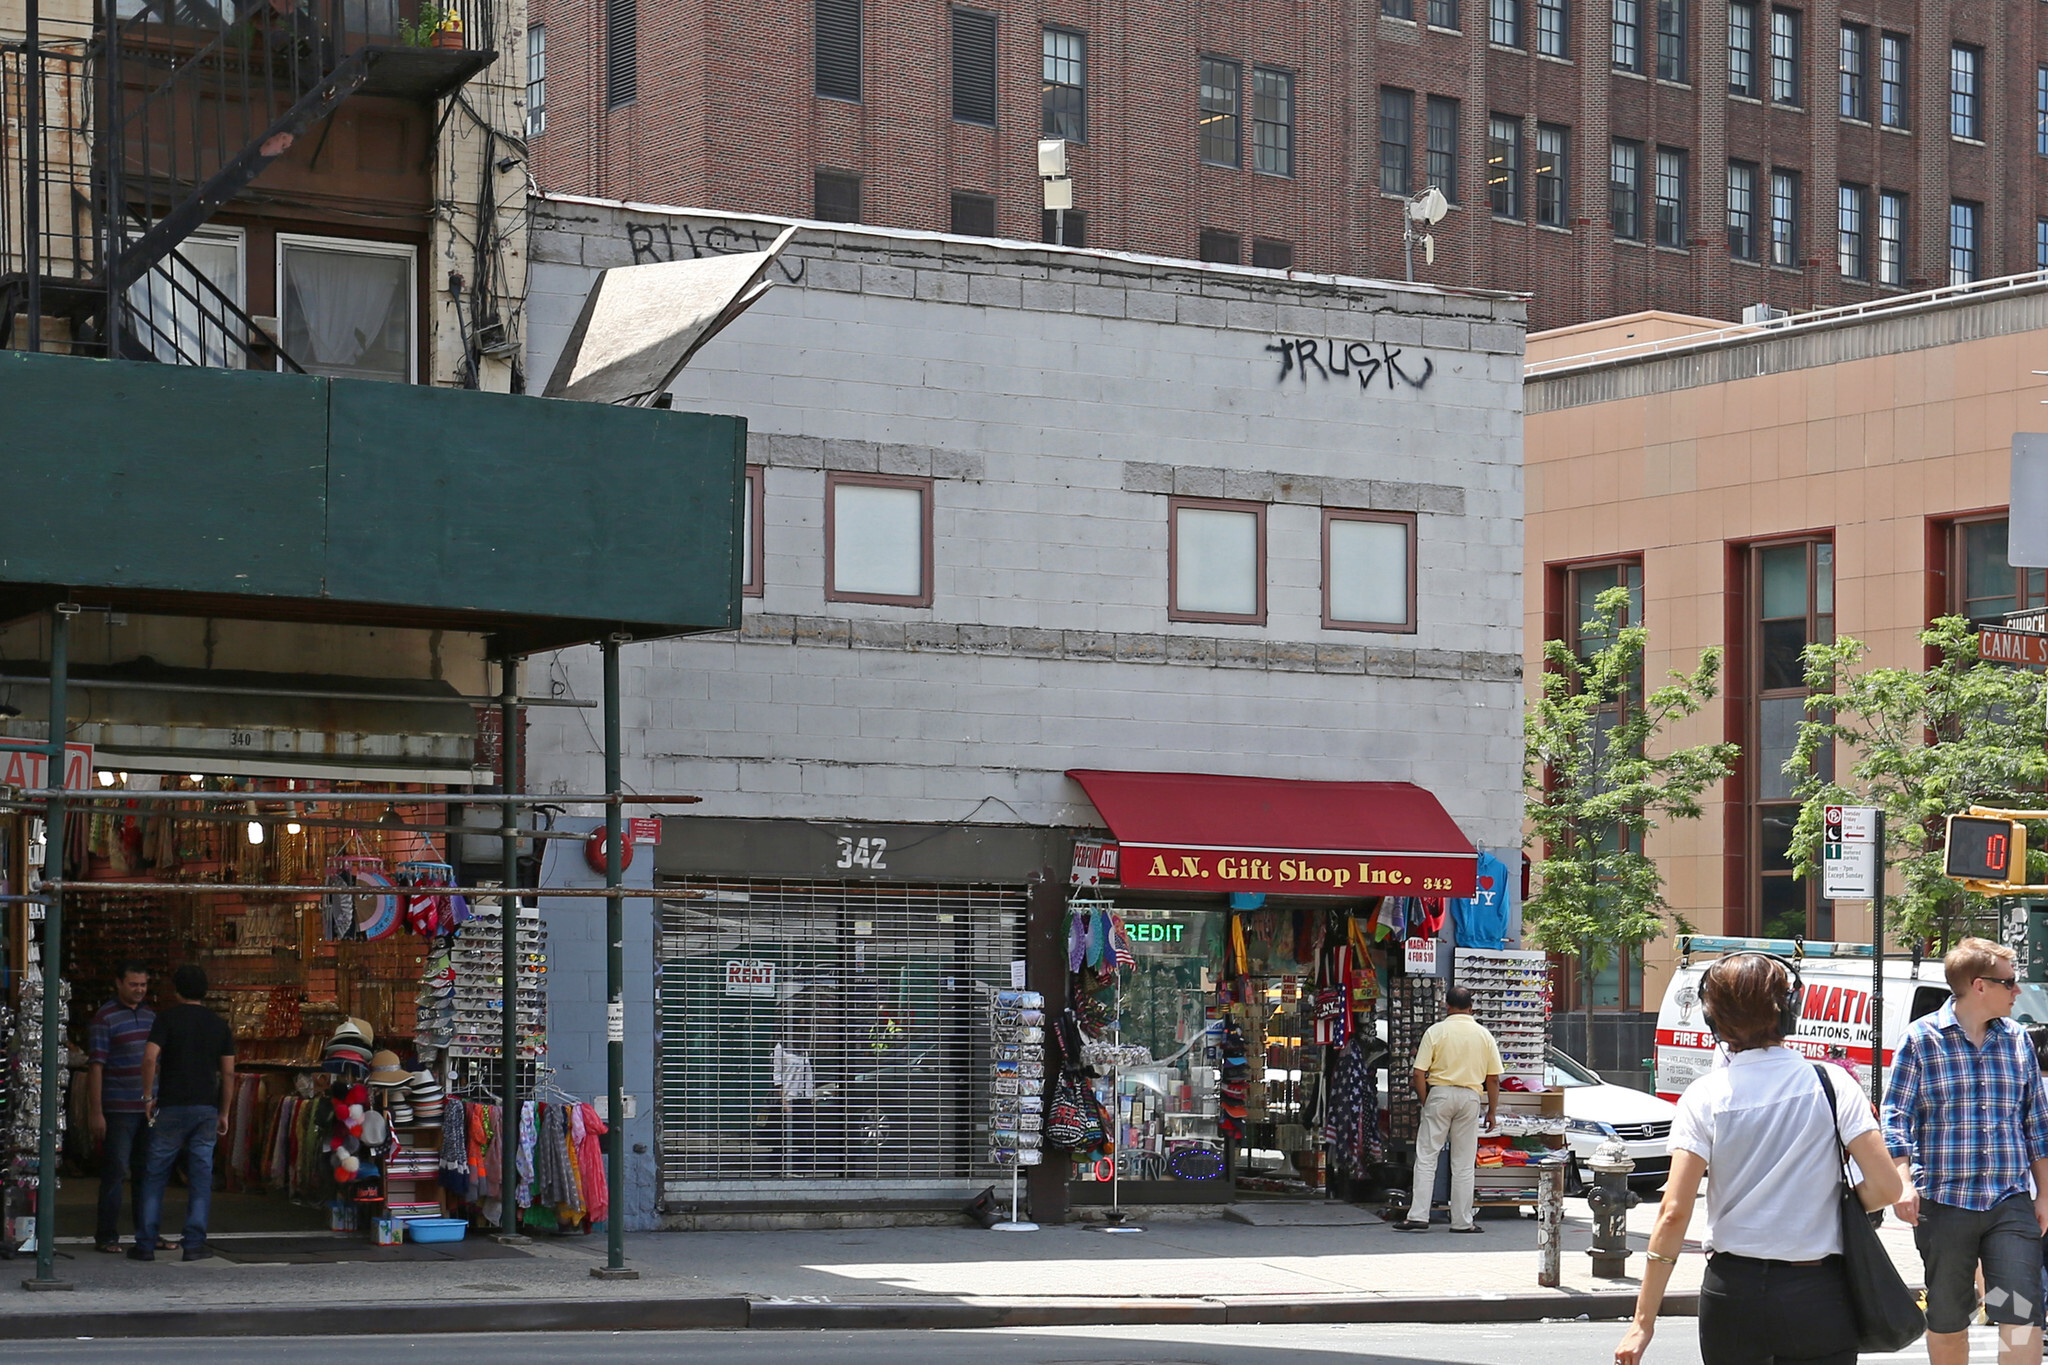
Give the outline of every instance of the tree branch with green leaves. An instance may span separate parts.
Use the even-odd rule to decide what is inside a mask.
[[[1898,873],[1903,890],[1887,900],[1892,932],[1907,940],[1934,939],[1946,944],[1995,912],[1992,900],[1964,890],[1943,875],[1943,817],[1974,805],[2038,807],[2048,776],[2043,704],[2048,677],[2036,671],[1978,659],[1978,629],[1962,616],[1943,616],[1921,633],[1920,642],[1939,656],[1929,669],[1861,668],[1867,647],[1854,637],[1806,648],[1807,714],[1786,772],[1799,778],[1802,807],[1790,846],[1796,876],[1814,874],[1821,861],[1823,806],[1834,804],[1879,806],[1886,814],[1885,864]],[[1845,780],[1829,780],[1819,761],[1828,743],[1850,760]],[[2048,858],[2030,854],[2031,882],[2048,869]],[[2034,826],[2028,845],[2038,849],[2040,826]]]
[[[1542,854],[1532,867],[1535,889],[1524,909],[1532,934],[1546,950],[1578,954],[1589,974],[1605,968],[1615,955],[1657,938],[1672,924],[1684,931],[1692,926],[1668,907],[1658,866],[1645,850],[1646,837],[1663,820],[1700,818],[1703,792],[1729,778],[1740,747],[1718,743],[1654,753],[1666,729],[1695,715],[1716,696],[1722,651],[1706,649],[1691,673],[1670,672],[1665,683],[1645,695],[1641,673],[1649,634],[1642,626],[1621,624],[1630,602],[1626,588],[1602,592],[1580,639],[1599,648],[1576,652],[1562,639],[1544,642],[1541,694],[1530,701],[1525,721],[1525,783],[1531,844]]]

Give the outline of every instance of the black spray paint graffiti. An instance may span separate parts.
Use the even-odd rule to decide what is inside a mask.
[[[776,234],[767,234],[755,229],[736,229],[722,224],[699,230],[688,224],[677,225],[663,224],[630,224],[627,229],[634,264],[665,263],[679,259],[679,250],[692,259],[765,250],[773,244]],[[805,261],[786,252],[776,260],[776,268],[790,284],[801,282],[805,271]]]
[[[1303,385],[1307,383],[1311,367],[1326,381],[1357,374],[1361,389],[1370,391],[1375,381],[1384,376],[1388,390],[1393,390],[1397,380],[1420,391],[1433,375],[1434,361],[1424,356],[1420,375],[1412,375],[1398,362],[1404,352],[1388,343],[1342,342],[1306,338],[1282,339],[1263,348],[1280,356],[1279,382],[1298,369]]]

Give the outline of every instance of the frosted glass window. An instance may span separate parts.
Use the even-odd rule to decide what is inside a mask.
[[[833,526],[832,587],[835,594],[919,599],[924,596],[924,491],[915,487],[866,485],[842,482],[835,486],[832,503]]]
[[[1176,612],[1206,615],[1256,617],[1260,612],[1260,517],[1257,511],[1182,506],[1176,509],[1174,607]]]
[[[1409,526],[1406,522],[1333,518],[1327,527],[1327,615],[1330,622],[1402,626],[1409,622]]]

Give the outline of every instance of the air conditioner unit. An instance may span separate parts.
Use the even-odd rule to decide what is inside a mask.
[[[1788,311],[1760,303],[1747,306],[1743,309],[1742,320],[1743,324],[1765,324],[1788,317]]]

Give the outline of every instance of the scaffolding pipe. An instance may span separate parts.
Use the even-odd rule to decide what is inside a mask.
[[[45,890],[54,894],[98,891],[113,894],[188,894],[201,895],[250,893],[300,896],[397,894],[409,891],[435,895],[496,898],[509,892],[502,886],[367,886],[324,884],[250,884],[228,883],[79,881],[57,880],[45,882]],[[649,891],[609,887],[521,887],[508,889],[510,894],[521,897],[609,899],[646,898]],[[693,898],[687,890],[661,893],[674,898]]]
[[[306,690],[145,681],[129,679],[72,679],[73,685],[83,690],[119,690],[187,694],[255,697],[294,700],[331,700],[394,703],[458,704],[475,707],[504,705],[503,697],[437,694],[376,693],[341,690]],[[548,698],[518,697],[514,704],[524,707],[553,707],[595,709],[600,703],[572,698]],[[49,679],[36,676],[0,675],[0,685],[47,687]]]
[[[702,803],[702,796],[686,794],[646,794],[619,792],[588,794],[548,794],[434,793],[395,791],[369,791],[346,793],[294,791],[54,791],[45,787],[20,790],[14,801],[41,804],[56,796],[75,802],[179,802],[245,803],[252,801],[311,803],[371,803],[404,804],[558,806],[573,804],[605,804],[616,800],[622,805],[685,805]]]
[[[65,1024],[61,1003],[62,967],[62,883],[66,814],[63,788],[66,753],[68,652],[70,620],[80,609],[72,603],[57,603],[51,610],[51,679],[48,717],[48,763],[58,782],[45,807],[45,855],[44,868],[46,903],[42,949],[42,1013],[41,1098],[36,1195],[36,1272],[30,1288],[68,1288],[54,1274],[58,1138],[65,1109],[62,1086]],[[32,124],[29,133],[31,142],[36,134]]]
[[[41,237],[44,208],[41,165],[42,119],[42,59],[39,0],[26,0],[25,35],[27,80],[20,138],[24,173],[24,216],[27,321],[26,348],[31,354],[41,351],[42,281]],[[49,1240],[46,1234],[38,1247],[38,1279],[48,1279],[49,1252],[43,1250]],[[53,704],[63,685],[53,639],[52,676]],[[60,739],[58,775],[61,786],[62,776]]]
[[[519,883],[517,807],[508,803],[500,806],[501,879],[508,892],[499,898],[501,943],[501,1091],[503,1102],[501,1129],[510,1135],[501,1145],[500,1188],[502,1195],[500,1228],[505,1240],[520,1239],[515,1155],[521,1144],[522,1112],[519,1093],[519,1036],[518,897],[509,890]],[[500,790],[506,797],[516,794],[519,784],[516,735],[517,711],[516,663],[510,654],[501,657],[500,736]]]
[[[623,1093],[624,1089],[623,902],[614,894],[606,899],[607,965],[607,1056],[606,1165],[611,1204],[607,1219],[607,1263],[605,1271],[607,1278],[637,1278],[637,1273],[625,1269],[623,1236],[625,1199]],[[622,746],[620,648],[625,637],[614,634],[602,641],[604,752],[604,784],[611,797],[607,803],[605,833],[607,892],[622,890],[624,865],[621,763]]]

